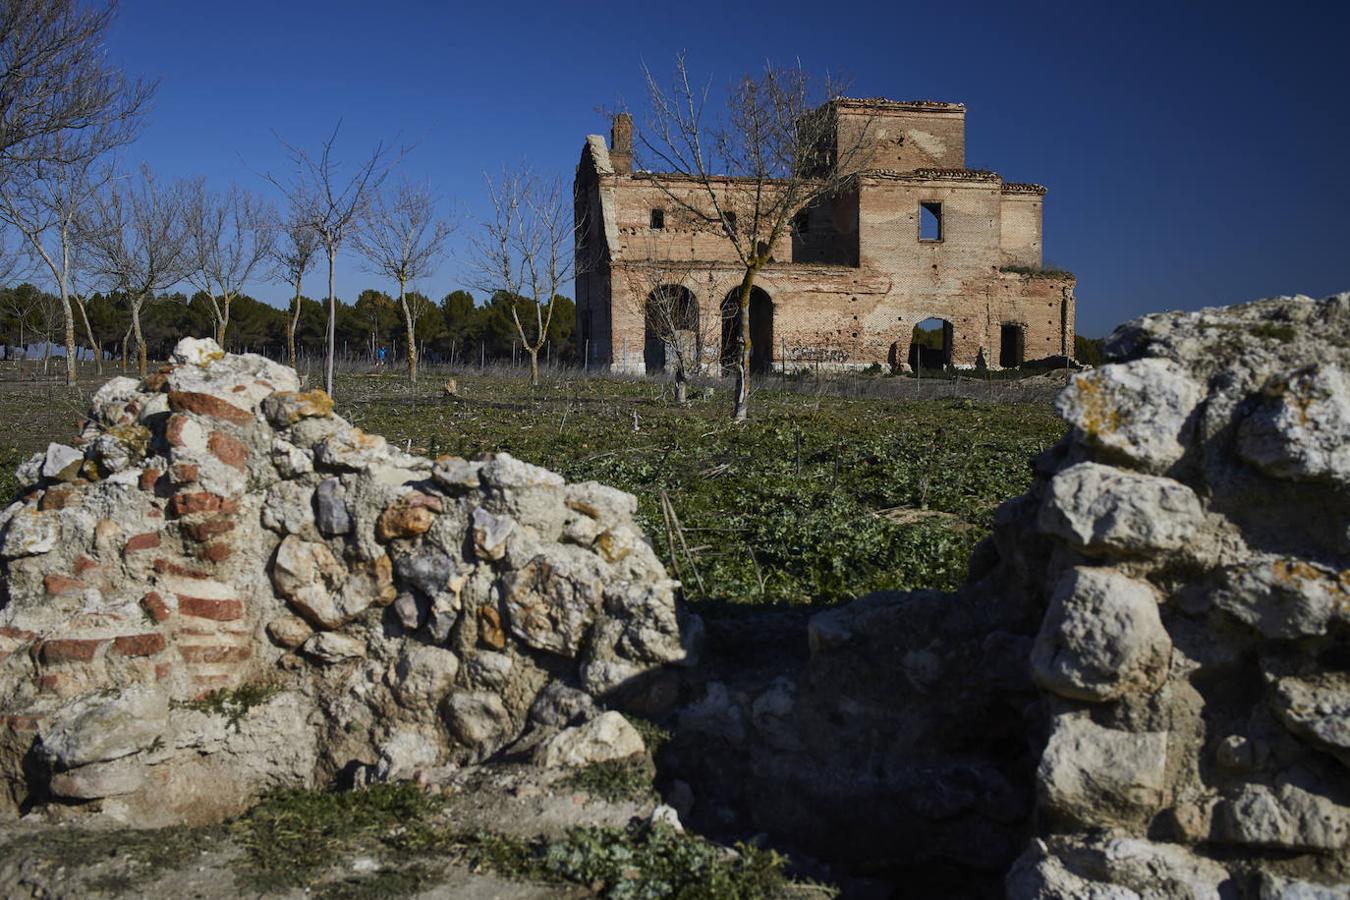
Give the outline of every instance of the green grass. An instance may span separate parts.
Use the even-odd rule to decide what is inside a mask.
[[[641,800],[652,796],[654,792],[653,783],[655,768],[646,754],[629,759],[611,760],[592,763],[575,771],[560,782],[562,787],[578,790],[609,802],[620,802],[630,800]]]
[[[1060,278],[1073,277],[1073,273],[1067,270],[1052,266],[1048,267],[1021,265],[1006,265],[1000,267],[999,271],[1003,273],[1023,275],[1034,278]]]
[[[0,846],[0,853],[7,857],[23,855],[47,868],[78,868],[102,862],[105,870],[84,885],[89,890],[119,895],[133,893],[156,880],[167,871],[186,865],[206,847],[216,847],[224,830],[219,827],[191,828],[176,827],[150,830],[66,829],[44,829],[29,835],[15,838]]]
[[[786,859],[773,852],[738,843],[734,851],[667,826],[636,823],[627,828],[573,827],[563,837],[526,839],[493,832],[410,831],[404,835],[404,846],[413,851],[446,853],[476,869],[486,869],[511,878],[550,882],[569,882],[585,886],[599,896],[616,900],[750,900],[780,896],[790,883],[785,871]]]
[[[248,684],[235,689],[221,689],[213,691],[197,699],[184,702],[183,707],[197,711],[226,718],[228,726],[238,732],[240,723],[254,707],[262,705],[269,701],[280,690],[276,685],[264,684]]]
[[[362,840],[376,840],[389,834],[393,829],[424,820],[432,810],[428,797],[416,787],[407,783],[351,792],[293,789],[274,792],[230,827],[236,840],[245,849],[247,860],[242,877],[253,889],[266,890],[305,885],[317,880],[341,852],[358,845]]]
[[[1026,490],[1031,476],[1027,460],[1058,439],[1064,428],[1048,406],[945,400],[848,399],[763,390],[752,397],[752,421],[739,427],[728,420],[725,390],[680,409],[661,399],[664,385],[596,379],[556,380],[532,392],[519,379],[475,378],[471,373],[458,378],[463,402],[444,401],[425,391],[410,397],[401,384],[356,378],[340,385],[339,411],[362,427],[426,453],[468,455],[502,450],[553,469],[572,481],[597,480],[637,495],[640,521],[666,566],[683,581],[689,600],[722,604],[835,603],[878,589],[955,588],[964,578],[969,551],[987,532],[997,504]],[[668,527],[660,498],[667,495],[680,527]]]
[[[338,386],[338,411],[365,429],[419,452],[468,456],[502,450],[559,472],[571,481],[593,479],[634,493],[639,499],[639,520],[663,562],[685,585],[686,597],[700,606],[836,603],[879,589],[954,588],[963,580],[970,549],[986,534],[996,505],[1025,491],[1031,479],[1027,459],[1055,441],[1064,429],[1047,404],[831,396],[828,381],[818,394],[770,387],[751,395],[751,422],[738,426],[729,421],[730,394],[724,386],[694,388],[695,401],[680,409],[669,403],[669,384],[556,374],[532,391],[521,376],[457,372],[461,402],[442,398],[437,377],[428,373],[414,392],[397,374],[376,377],[342,376]],[[0,417],[13,425],[0,439],[0,496],[14,493],[13,467],[50,440],[71,441],[83,406],[97,382],[81,383],[82,397],[63,388],[10,381],[0,384]],[[915,394],[911,380],[862,378],[847,382],[860,392]],[[1020,396],[1015,385],[979,384],[980,396]],[[679,527],[663,515],[662,493],[667,496]]]
[[[583,885],[601,897],[631,900],[776,897],[790,882],[785,872],[786,860],[773,852],[738,845],[735,851],[662,825],[634,824],[627,828],[576,827],[557,837],[520,837],[487,830],[466,831],[447,821],[440,802],[405,784],[377,786],[354,792],[288,790],[274,793],[230,827],[236,840],[246,851],[238,882],[252,890],[272,892],[299,887],[323,897],[404,896],[436,883],[430,864],[445,859],[512,879]],[[334,868],[356,851],[380,856],[381,871],[371,876],[352,876]]]

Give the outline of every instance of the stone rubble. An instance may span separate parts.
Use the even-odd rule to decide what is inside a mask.
[[[1320,300],[1281,298],[1198,312],[1151,315],[1120,327],[1106,342],[1107,365],[1077,375],[1056,404],[1072,428],[1066,438],[1036,461],[1037,476],[1027,500],[1008,503],[993,536],[991,562],[968,592],[997,592],[1011,602],[1045,610],[1030,660],[1045,730],[1036,774],[1037,834],[1008,877],[1008,897],[1346,897],[1350,874],[1350,463],[1350,294]]]
[[[641,701],[661,668],[695,660],[698,621],[675,610],[676,588],[634,522],[634,498],[597,484],[568,484],[557,475],[502,454],[478,461],[411,456],[342,420],[323,391],[301,391],[295,372],[258,356],[225,354],[210,340],[184,339],[166,367],[144,380],[113,378],[95,394],[85,428],[73,446],[54,445],[19,468],[23,492],[0,516],[0,812],[36,806],[57,815],[99,812],[138,826],[216,820],[244,809],[268,787],[321,784],[344,772],[383,780],[518,753],[560,766],[643,751],[640,737],[606,705]],[[574,691],[570,716],[531,713]]]

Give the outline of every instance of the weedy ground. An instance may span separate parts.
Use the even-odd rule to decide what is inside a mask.
[[[670,385],[659,381],[589,377],[566,371],[551,373],[534,389],[517,373],[491,371],[456,375],[457,397],[444,394],[444,373],[426,372],[414,389],[397,372],[343,375],[337,386],[338,411],[359,426],[418,452],[467,456],[503,450],[574,480],[597,480],[637,495],[641,523],[667,567],[684,582],[687,600],[705,606],[835,603],[878,589],[953,588],[962,580],[971,547],[987,533],[997,504],[1024,491],[1030,480],[1027,459],[1054,442],[1064,429],[1047,402],[1057,383],[967,382],[856,376],[836,380],[768,379],[754,390],[749,423],[737,426],[729,420],[730,397],[726,385],[696,385],[686,407],[673,405]],[[95,380],[88,379],[77,394],[55,383],[10,378],[0,381],[0,494],[13,493],[12,468],[50,440],[71,441]]]
[[[571,481],[596,480],[634,493],[639,499],[639,519],[667,567],[683,581],[687,599],[707,605],[835,603],[878,589],[953,588],[963,579],[970,550],[988,531],[997,504],[1025,491],[1031,478],[1027,460],[1055,441],[1064,429],[1047,403],[990,402],[955,396],[939,399],[848,397],[794,390],[772,382],[752,395],[750,422],[739,426],[729,421],[730,396],[725,388],[696,388],[687,407],[674,406],[667,384],[610,379],[554,378],[533,390],[516,378],[467,376],[457,379],[459,399],[446,398],[436,381],[415,391],[394,379],[348,378],[339,387],[339,407],[356,425],[433,456],[448,453],[466,456],[501,450],[555,470]],[[913,390],[901,379],[874,379],[899,391]]]
[[[726,847],[662,823],[633,817],[626,826],[612,824],[605,797],[614,787],[584,776],[556,783],[564,796],[580,791],[566,806],[592,810],[577,816],[578,824],[536,832],[521,831],[528,822],[502,821],[492,828],[464,818],[451,797],[426,793],[411,784],[379,785],[357,791],[283,790],[272,793],[239,819],[217,826],[136,831],[31,825],[0,830],[0,876],[8,888],[29,890],[36,896],[236,896],[362,898],[426,895],[482,898],[602,897],[617,900],[702,900],[827,897],[835,893],[829,886],[792,878],[786,858],[750,844]],[[649,758],[632,761],[633,771],[645,774],[630,786],[644,797],[645,810],[653,806]]]

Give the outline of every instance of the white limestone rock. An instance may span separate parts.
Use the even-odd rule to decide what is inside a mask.
[[[1342,672],[1326,672],[1306,677],[1287,677],[1276,680],[1271,697],[1272,705],[1280,721],[1293,733],[1335,756],[1344,765],[1350,769],[1350,674]]]
[[[1041,687],[1068,698],[1098,702],[1113,700],[1131,691],[1157,691],[1167,676],[1173,644],[1159,617],[1157,593],[1148,583],[1129,578],[1112,569],[1079,567],[1067,571],[1055,588],[1032,653],[1033,678]]]
[[[629,758],[645,752],[645,746],[641,736],[630,722],[621,714],[615,711],[607,711],[581,725],[565,729],[539,746],[534,758],[536,763],[546,768],[570,767],[579,768],[595,763]]]
[[[1238,450],[1243,459],[1275,477],[1296,480],[1323,480],[1350,487],[1350,392],[1350,377],[1344,369],[1334,364],[1314,364],[1267,384],[1262,400],[1251,414],[1242,421],[1238,434]]]
[[[68,769],[92,763],[116,760],[139,752],[151,746],[164,735],[167,726],[169,709],[168,697],[161,691],[151,688],[131,688],[110,694],[92,694],[79,699],[62,708],[41,736],[41,754],[58,768]]]
[[[1083,717],[1065,714],[1056,717],[1050,737],[1037,769],[1038,796],[1045,808],[1059,818],[1082,825],[1103,824],[1130,825],[1143,821],[1161,809],[1165,801],[1167,734],[1163,732],[1133,732],[1104,728]]]
[[[1126,556],[1174,552],[1184,549],[1204,526],[1203,510],[1193,489],[1169,478],[1123,471],[1096,463],[1084,462],[1058,472],[1051,481],[1039,512],[1038,523],[1041,531],[1055,536],[1084,553],[1092,555]]]
[[[1105,365],[1076,375],[1071,383],[1056,399],[1056,408],[1060,415],[1073,426],[1075,438],[1087,446],[1145,471],[1162,473],[1183,456],[1188,436],[1190,419],[1205,392],[1181,365],[1169,359],[1145,358],[1124,363]]]
[[[1252,560],[1227,567],[1219,573],[1216,586],[1208,595],[1214,605],[1255,629],[1266,638],[1287,639],[1324,635],[1333,624],[1350,622],[1350,576],[1321,564],[1298,558],[1264,555]]]
[[[1258,784],[1245,784],[1237,794],[1220,805],[1216,821],[1218,836],[1224,842],[1245,846],[1273,849],[1325,852],[1342,851],[1350,846],[1350,810],[1327,797],[1286,782],[1273,788]]]

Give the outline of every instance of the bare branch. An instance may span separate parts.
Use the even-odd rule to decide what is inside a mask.
[[[504,171],[497,180],[485,175],[493,212],[471,244],[477,286],[490,294],[502,295],[507,299],[517,335],[531,362],[531,383],[538,383],[538,355],[547,340],[556,300],[564,284],[574,277],[576,266],[574,251],[576,236],[585,226],[575,221],[571,203],[565,202],[560,180],[540,178],[523,168]],[[527,329],[520,315],[533,320]]]
[[[157,84],[130,80],[108,64],[102,46],[117,5],[113,3],[101,10],[86,8],[76,0],[8,0],[0,6],[0,106],[0,173],[8,173],[15,165],[66,161],[82,151],[71,135],[98,134],[99,140],[124,145],[134,137]],[[64,133],[69,139],[56,143],[49,139]]]
[[[325,370],[325,388],[331,396],[335,390],[336,322],[337,303],[334,284],[336,258],[366,209],[371,199],[405,151],[401,150],[396,154],[383,142],[379,143],[363,161],[344,174],[344,166],[334,157],[334,148],[341,125],[340,121],[315,154],[281,140],[284,149],[293,166],[293,173],[288,181],[269,175],[264,176],[286,196],[290,222],[294,225],[311,229],[328,259],[328,341]]]
[[[188,239],[187,246],[191,267],[187,276],[190,283],[208,296],[216,326],[216,341],[224,347],[232,302],[242,291],[244,285],[270,256],[276,237],[276,213],[264,199],[233,186],[223,194],[211,192],[200,179],[193,183],[185,210],[185,224]]]
[[[79,239],[87,251],[91,271],[109,288],[125,292],[130,307],[133,333],[136,339],[139,371],[144,376],[146,368],[146,346],[140,326],[140,311],[145,304],[154,300],[156,294],[182,281],[191,269],[185,214],[190,198],[191,186],[179,180],[166,187],[158,184],[147,166],[142,166],[139,177],[131,184],[114,184],[94,197],[88,218],[81,222]]]

